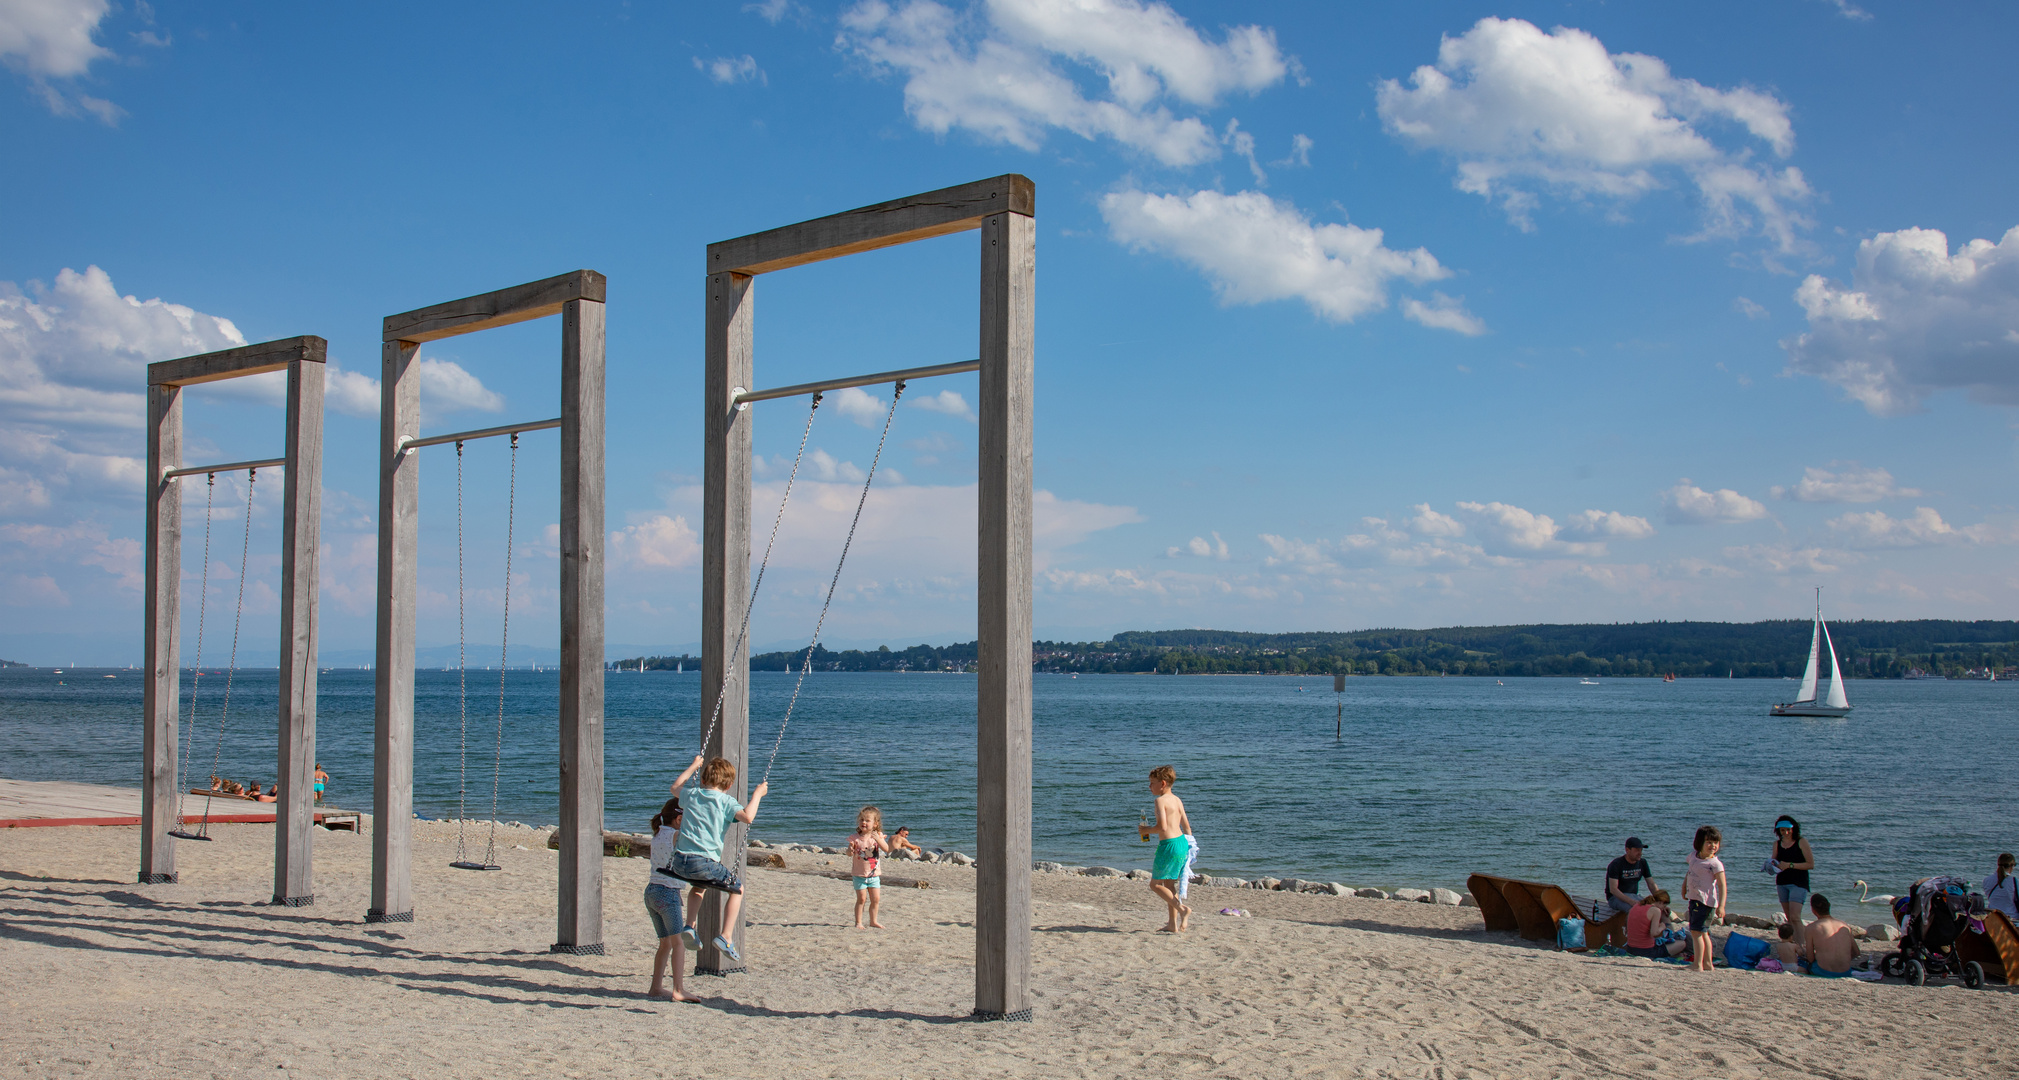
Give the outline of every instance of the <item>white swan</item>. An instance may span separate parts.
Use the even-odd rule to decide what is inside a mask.
[[[1852,887],[1859,887],[1864,890],[1859,899],[1860,904],[1879,903],[1891,904],[1897,897],[1891,895],[1880,895],[1867,898],[1865,894],[1869,894],[1869,885],[1862,880],[1852,882]]]

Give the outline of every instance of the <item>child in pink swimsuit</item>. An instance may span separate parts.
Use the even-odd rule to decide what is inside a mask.
[[[852,859],[851,871],[855,893],[855,928],[863,928],[865,903],[868,910],[868,928],[883,928],[878,918],[880,903],[880,858],[891,851],[891,846],[881,829],[881,811],[876,806],[866,806],[858,813],[857,830],[850,838],[847,849]]]

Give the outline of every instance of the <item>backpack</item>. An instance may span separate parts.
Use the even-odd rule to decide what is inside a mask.
[[[1587,948],[1585,932],[1585,920],[1581,918],[1562,918],[1557,920],[1557,943],[1560,950],[1582,951]]]
[[[1761,960],[1770,956],[1773,948],[1766,941],[1733,932],[1727,939],[1724,948],[1726,961],[1731,968],[1741,970],[1754,970]]]

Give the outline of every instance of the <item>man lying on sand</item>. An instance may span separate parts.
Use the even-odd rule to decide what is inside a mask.
[[[1167,904],[1169,912],[1167,923],[1161,930],[1176,933],[1188,929],[1191,910],[1183,901],[1180,894],[1187,875],[1193,844],[1192,831],[1182,801],[1171,791],[1177,777],[1172,766],[1162,765],[1150,771],[1149,788],[1155,796],[1156,820],[1155,825],[1139,825],[1139,836],[1146,840],[1153,833],[1160,838],[1154,857],[1152,891]]]
[[[1850,976],[1852,964],[1861,952],[1849,926],[1831,916],[1831,907],[1827,897],[1814,893],[1809,899],[1816,921],[1807,927],[1802,946],[1806,961],[1804,968],[1808,974],[1821,977],[1838,978]]]

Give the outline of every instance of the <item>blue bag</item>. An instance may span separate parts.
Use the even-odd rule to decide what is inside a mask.
[[[1730,968],[1742,970],[1752,970],[1756,968],[1759,961],[1772,954],[1772,946],[1766,941],[1733,932],[1727,939],[1725,945],[1725,958]]]
[[[1581,918],[1562,918],[1557,920],[1557,943],[1560,950],[1583,950],[1587,947],[1585,932],[1585,920]]]

